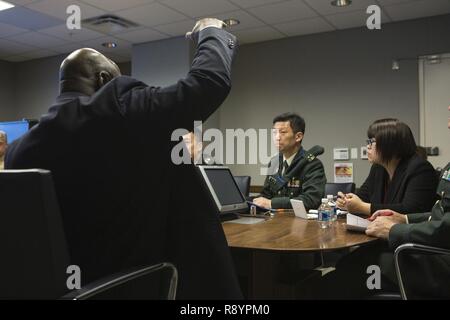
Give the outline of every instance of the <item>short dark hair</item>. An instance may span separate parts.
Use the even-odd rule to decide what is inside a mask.
[[[299,132],[305,133],[305,121],[302,117],[295,113],[287,112],[289,113],[284,113],[275,117],[273,120],[273,125],[277,122],[284,122],[289,121],[291,127],[294,133],[295,134]]]
[[[410,128],[408,125],[394,118],[387,118],[385,119],[381,119],[376,121],[369,126],[367,133],[368,139],[375,138],[376,142],[376,149],[382,163],[387,163],[395,158],[402,159],[408,159],[416,153],[417,147],[414,137]]]

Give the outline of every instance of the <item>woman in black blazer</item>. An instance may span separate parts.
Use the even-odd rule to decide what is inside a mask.
[[[374,122],[368,129],[368,160],[373,163],[369,176],[356,194],[341,194],[337,202],[337,206],[350,212],[369,215],[380,209],[389,209],[404,213],[426,212],[431,209],[436,199],[436,189],[438,182],[438,178],[433,167],[430,163],[419,156],[416,152],[417,147],[412,133],[409,127],[396,119],[382,119]]]

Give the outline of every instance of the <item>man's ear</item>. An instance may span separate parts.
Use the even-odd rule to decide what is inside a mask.
[[[301,142],[303,139],[303,133],[301,132],[297,132],[295,135],[295,141],[297,142]]]
[[[110,81],[114,78],[113,77],[109,72],[105,71],[101,71],[98,75],[97,84],[97,90],[98,90],[105,85]]]

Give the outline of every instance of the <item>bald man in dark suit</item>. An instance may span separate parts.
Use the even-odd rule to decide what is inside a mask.
[[[199,181],[192,165],[175,166],[171,159],[171,133],[178,128],[193,130],[194,120],[206,120],[223,102],[231,89],[231,65],[235,50],[236,37],[223,30],[224,23],[216,19],[201,19],[189,35],[196,45],[194,60],[187,76],[171,86],[163,88],[149,86],[133,78],[122,76],[116,64],[95,50],[82,48],[68,56],[60,66],[60,95],[39,124],[11,146],[6,157],[6,167],[11,169],[42,168],[52,172],[60,206],[72,263],[81,266],[83,283],[132,267],[166,261],[174,263],[179,273],[178,298],[234,299],[241,296],[225,237],[216,213]]]

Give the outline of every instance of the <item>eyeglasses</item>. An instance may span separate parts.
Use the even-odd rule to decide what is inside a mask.
[[[375,138],[371,138],[366,140],[367,145],[371,146],[371,148],[373,144],[377,142],[376,141]]]

